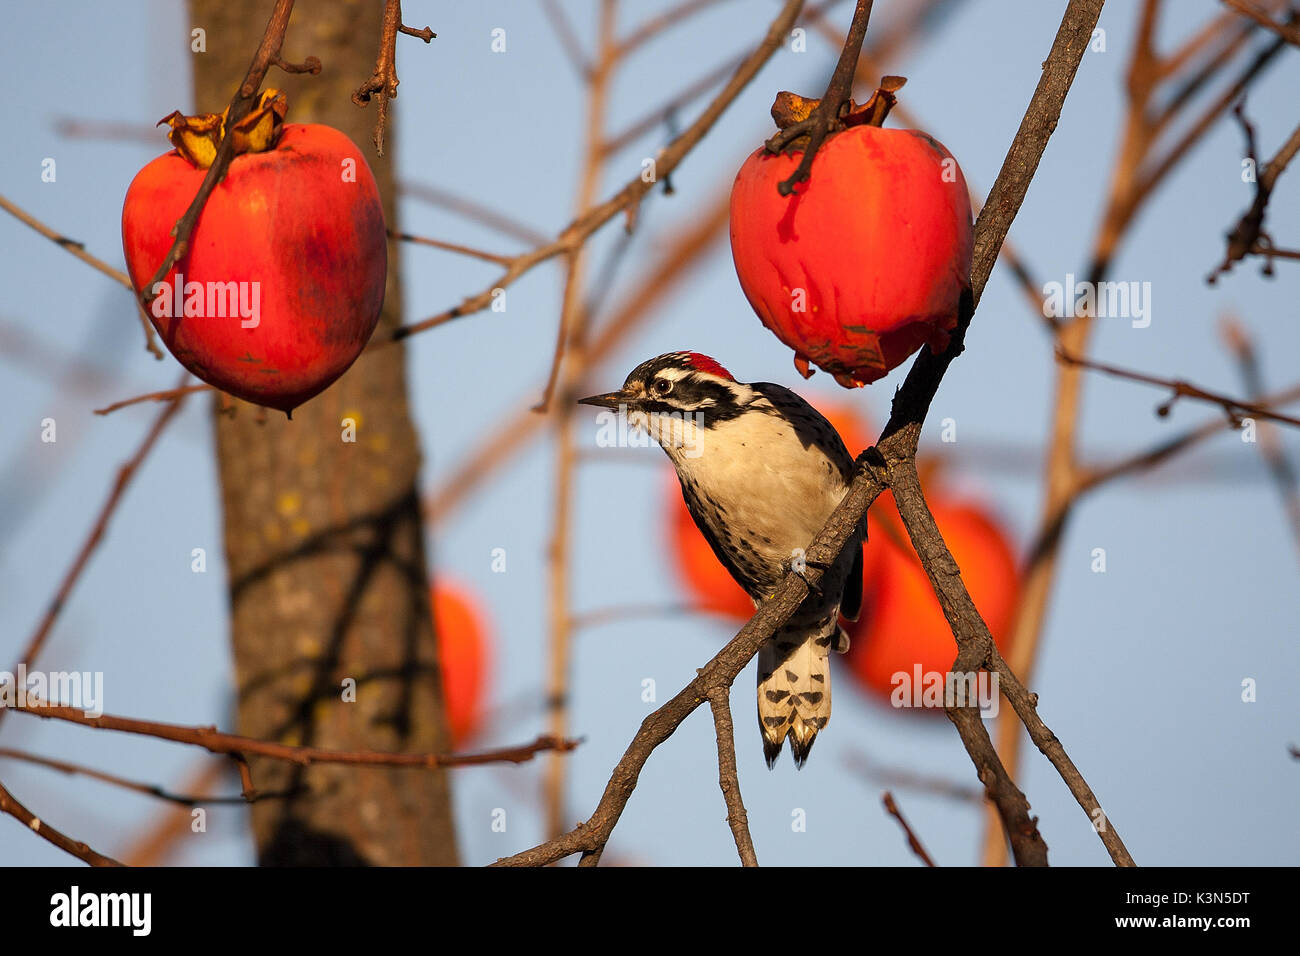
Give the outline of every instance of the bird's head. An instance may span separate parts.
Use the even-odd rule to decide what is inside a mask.
[[[690,447],[704,431],[738,416],[753,397],[752,389],[736,380],[719,362],[705,355],[693,352],[671,352],[645,361],[632,370],[619,391],[581,398],[578,403],[627,412],[629,425],[647,432],[673,455],[673,447]]]

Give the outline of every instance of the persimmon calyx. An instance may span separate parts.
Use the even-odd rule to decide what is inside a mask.
[[[179,154],[197,168],[206,169],[212,165],[219,145],[227,133],[228,106],[221,114],[209,113],[186,116],[178,110],[159,121],[158,125],[170,125],[168,138]],[[269,151],[278,143],[287,109],[287,97],[282,91],[268,88],[261,93],[257,104],[251,112],[230,127],[229,132],[234,138],[234,155]]]
[[[849,99],[831,134],[852,126],[865,125],[880,127],[897,101],[896,91],[906,83],[906,77],[888,74],[882,78],[878,87],[864,104],[858,104]],[[771,109],[771,115],[778,129],[784,130],[807,121],[821,104],[821,99],[804,97],[788,91],[778,92]],[[787,143],[785,148],[798,150],[806,146],[807,134],[803,134]]]

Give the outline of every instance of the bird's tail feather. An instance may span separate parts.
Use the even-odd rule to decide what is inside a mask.
[[[758,715],[765,756],[769,768],[773,766],[782,749],[784,741],[788,736],[796,766],[801,768],[806,760],[818,733],[829,721],[831,710],[829,650],[847,650],[848,639],[838,624],[838,611],[833,611],[828,617],[811,625],[783,628],[760,649],[758,657]]]

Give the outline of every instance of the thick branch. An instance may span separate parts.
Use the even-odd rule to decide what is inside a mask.
[[[1099,802],[1054,735],[1039,718],[1036,710],[1037,696],[1029,693],[1000,657],[987,626],[966,589],[957,566],[926,503],[913,462],[906,461],[891,469],[891,485],[900,515],[956,639],[960,651],[952,669],[954,673],[974,673],[985,666],[998,674],[1000,688],[1040,749],[1056,767],[1077,801],[1092,821],[1104,820]],[[1106,825],[1097,828],[1100,836],[1116,865],[1133,866],[1133,861],[1114,827]],[[1032,834],[1011,832],[1012,850],[1023,866],[1021,849],[1017,848],[1017,836],[1031,842],[1037,836],[1036,827]],[[991,745],[976,710],[964,708],[980,724],[979,743]],[[949,717],[954,710],[949,701]]]

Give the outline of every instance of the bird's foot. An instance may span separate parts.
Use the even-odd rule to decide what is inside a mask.
[[[888,487],[888,471],[889,467],[887,462],[877,446],[872,445],[860,453],[855,460],[856,469],[867,472],[881,487]]]
[[[803,580],[810,593],[819,599],[824,598],[824,593],[819,583],[808,579],[807,570],[810,566],[820,573],[824,573],[829,569],[830,565],[817,561],[806,559],[791,562],[790,569],[793,573]]]

